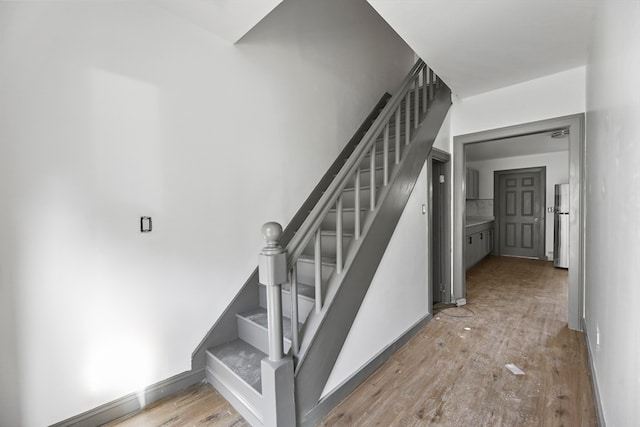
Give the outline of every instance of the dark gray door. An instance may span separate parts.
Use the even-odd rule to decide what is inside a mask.
[[[444,164],[436,160],[432,160],[432,213],[431,222],[432,238],[431,242],[432,266],[432,287],[433,303],[444,302],[444,282],[445,257],[444,247],[445,235],[444,216],[445,212],[444,208],[445,204],[444,180],[440,178],[445,176],[445,171]]]
[[[510,256],[528,257],[544,259],[544,249],[545,217],[544,213],[545,199],[545,185],[546,167],[532,168],[495,172],[494,176],[497,198],[497,215],[499,254]]]

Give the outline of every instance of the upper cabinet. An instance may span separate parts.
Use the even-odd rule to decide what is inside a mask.
[[[479,199],[479,171],[471,168],[466,168],[466,199]]]

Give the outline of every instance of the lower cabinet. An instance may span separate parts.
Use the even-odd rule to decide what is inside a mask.
[[[466,240],[464,256],[465,262],[465,268],[467,270],[493,251],[494,239],[494,228],[489,228],[484,230],[473,233],[466,236]]]

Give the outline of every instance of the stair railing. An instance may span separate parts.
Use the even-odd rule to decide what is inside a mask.
[[[434,96],[434,87],[439,87],[439,79],[423,61],[419,60],[412,68],[397,92],[390,100],[339,172],[289,243],[286,248],[286,268],[290,286],[291,308],[291,354],[297,357],[300,348],[297,277],[296,265],[306,246],[314,241],[315,287],[315,311],[320,312],[324,306],[322,287],[322,248],[321,241],[322,223],[334,206],[336,210],[336,263],[335,274],[341,274],[353,251],[345,252],[343,237],[344,191],[350,181],[354,180],[354,241],[361,239],[372,219],[370,214],[362,224],[360,200],[362,188],[361,175],[361,165],[365,157],[371,154],[370,169],[368,210],[374,212],[382,199],[376,193],[376,143],[379,136],[383,137],[383,172],[382,187],[387,186],[392,176],[390,161],[397,166],[401,161],[401,147],[409,145],[412,128],[418,128],[425,115]],[[390,160],[390,124],[393,120],[395,130],[395,156]],[[401,143],[402,108],[404,104],[405,143]],[[278,307],[267,306],[267,311],[274,310],[278,311]],[[410,104],[413,97],[413,118]],[[279,339],[273,336],[270,332],[269,339]]]

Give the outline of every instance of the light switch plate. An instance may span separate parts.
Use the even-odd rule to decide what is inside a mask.
[[[153,231],[152,230],[152,221],[151,217],[148,217],[144,216],[140,218],[140,231],[144,233]]]

